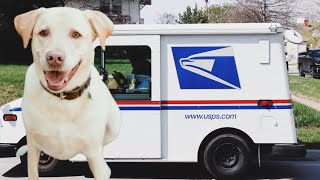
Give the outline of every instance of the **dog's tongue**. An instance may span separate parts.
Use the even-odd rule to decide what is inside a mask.
[[[68,81],[68,77],[67,73],[66,73],[59,71],[46,71],[45,74],[45,79],[46,79],[48,83],[48,87],[52,90],[53,90],[57,91],[62,89],[66,84],[67,83],[64,83]]]

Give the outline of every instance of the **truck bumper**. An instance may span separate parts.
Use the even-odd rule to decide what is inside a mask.
[[[282,160],[299,159],[304,159],[306,155],[306,149],[304,145],[302,144],[276,144],[272,146],[272,158],[278,160]]]
[[[0,144],[0,158],[11,157],[15,157],[16,155],[16,146],[12,144]]]
[[[316,77],[320,77],[320,65],[315,65],[313,70],[315,78]]]

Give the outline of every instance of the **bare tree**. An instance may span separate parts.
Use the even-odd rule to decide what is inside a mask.
[[[318,0],[313,0],[312,2],[318,6],[319,8],[320,6],[320,1]]]
[[[303,2],[302,0],[302,4],[301,8],[302,14],[306,17],[311,18],[311,20],[316,21],[318,21],[319,23],[320,18],[319,13],[320,15],[320,0],[304,0]]]
[[[157,24],[175,24],[177,23],[177,19],[178,19],[176,15],[169,13],[165,13],[160,15],[159,16],[157,20]]]
[[[306,41],[307,46],[312,47],[319,47],[320,39],[319,30],[320,32],[320,23],[314,22],[312,25],[312,27],[307,27],[307,28],[302,26],[298,27],[297,28],[297,29],[301,34],[303,37],[304,41]]]
[[[248,11],[243,7],[238,5],[234,5],[229,8],[228,15],[226,18],[226,22],[229,23],[247,23],[258,22],[258,20],[256,20],[256,18],[253,12]]]
[[[254,23],[271,22],[276,22],[280,23],[285,26],[294,26],[294,23],[292,22],[293,18],[298,12],[296,9],[296,6],[298,1],[296,0],[236,0],[236,4],[240,7],[236,7],[237,14],[241,16],[238,17],[245,17],[245,21],[256,22]]]

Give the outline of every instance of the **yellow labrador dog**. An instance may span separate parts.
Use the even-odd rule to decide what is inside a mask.
[[[27,136],[28,164],[28,176],[30,180],[39,180],[38,169],[39,156],[41,151],[57,159],[64,160],[70,159],[79,153],[85,154],[91,170],[96,180],[110,179],[111,171],[104,159],[103,152],[103,147],[115,139],[119,132],[121,122],[120,111],[115,101],[93,65],[94,57],[93,41],[98,37],[103,48],[105,40],[113,32],[113,23],[101,12],[88,10],[82,11],[71,8],[41,8],[17,16],[14,21],[16,30],[21,36],[25,48],[32,37],[32,50],[34,62],[29,68],[26,75],[22,107],[22,113]]]

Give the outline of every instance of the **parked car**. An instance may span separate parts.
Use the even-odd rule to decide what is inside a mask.
[[[308,73],[314,78],[319,78],[320,76],[320,49],[310,49],[306,51],[308,52],[299,53],[298,61],[298,65],[299,75],[303,77],[305,77],[305,74]]]

